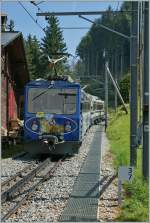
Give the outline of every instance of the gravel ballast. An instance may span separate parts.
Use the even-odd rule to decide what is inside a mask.
[[[24,168],[33,163],[34,165],[37,161],[31,158],[29,154],[26,154],[24,157],[18,158],[17,159],[11,158],[2,159],[1,162],[1,182],[2,182],[15,174],[20,171]]]
[[[116,171],[113,166],[113,156],[111,152],[110,151],[110,145],[105,133],[106,132],[103,132],[102,139],[102,144],[101,146],[102,150],[100,175],[100,179],[103,179],[104,177],[108,177],[106,181],[104,181],[100,187],[100,189],[104,188],[107,182],[112,179],[111,183],[107,186],[105,190],[101,195],[99,201],[98,211],[97,218],[100,222],[109,222],[116,221],[116,219],[119,215],[121,210],[118,204],[118,179],[119,178],[115,177],[116,173]]]
[[[22,222],[20,221],[26,222],[30,222],[34,221],[41,222],[50,221],[54,222],[58,221],[59,218],[68,200],[70,194],[73,188],[74,182],[80,171],[83,162],[89,150],[91,142],[92,142],[95,131],[98,130],[99,126],[92,126],[85,137],[81,146],[79,153],[71,157],[69,157],[59,166],[54,175],[54,177],[43,183],[38,189],[30,198],[20,209],[18,209],[17,213],[11,216],[8,221],[14,222],[15,221]],[[10,158],[8,159],[2,160],[2,176],[9,176],[14,174],[22,168],[22,170],[25,166],[30,164],[33,160],[28,161],[24,160],[13,160]]]

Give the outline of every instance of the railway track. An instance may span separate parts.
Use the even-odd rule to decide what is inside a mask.
[[[6,190],[6,188],[11,186],[17,182],[15,181],[19,181],[19,179],[23,178],[23,176],[27,174],[28,170],[31,170],[34,166],[35,168],[35,164],[30,164],[30,165],[26,167],[12,176],[10,177],[6,180],[1,183],[1,191],[4,192],[2,191]]]
[[[23,152],[17,154],[13,156],[13,159],[17,159],[22,157],[28,154],[26,153],[28,152],[23,151]]]
[[[50,158],[48,158],[41,163],[35,168],[31,170],[31,169],[34,165],[32,164],[16,174],[14,176],[2,183],[2,187],[1,204],[2,205],[1,210],[1,217],[2,215],[1,221],[3,222],[5,221],[21,207],[25,202],[25,201],[29,199],[34,192],[36,190],[37,190],[40,185],[47,180],[52,177],[56,170],[59,165],[65,160],[65,155],[64,157],[60,159],[54,164],[50,162]],[[19,180],[14,184],[15,181],[18,176]],[[21,176],[24,174],[25,172],[25,176]],[[29,171],[29,173],[26,172]]]

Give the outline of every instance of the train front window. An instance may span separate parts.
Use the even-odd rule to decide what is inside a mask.
[[[46,113],[59,114],[74,114],[76,111],[77,89],[69,88],[71,89],[48,89],[46,90],[42,88],[30,88],[28,92],[28,112],[33,113],[42,112]],[[37,96],[38,94],[38,98]]]

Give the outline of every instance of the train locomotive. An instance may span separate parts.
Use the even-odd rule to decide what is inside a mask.
[[[87,131],[91,125],[99,121],[100,121],[100,110],[103,110],[103,106],[104,102],[101,100],[101,109],[99,109],[95,106],[100,103],[99,99],[94,96],[87,94],[81,87],[79,83],[69,81],[67,77],[63,78],[62,77],[58,78],[54,78],[50,80],[39,79],[34,81],[30,81],[25,87],[25,91],[24,96],[25,100],[24,113],[24,140],[25,150],[33,154],[40,154],[47,153],[57,155],[78,153],[79,147]]]

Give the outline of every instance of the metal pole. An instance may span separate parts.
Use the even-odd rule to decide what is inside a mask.
[[[144,177],[148,179],[149,175],[149,2],[145,2],[144,15],[144,69],[143,88],[143,173]]]
[[[111,58],[111,70],[114,75],[114,55],[112,51]]]
[[[138,10],[138,3],[137,1],[133,1],[132,4],[132,10],[136,10],[132,13],[131,33],[131,35],[130,52],[131,60],[130,58],[131,68],[131,80],[130,78],[131,83],[131,87],[130,92],[131,92],[130,101],[130,166],[136,166],[137,164],[137,30],[138,26],[137,22],[138,20],[137,16]]]
[[[105,131],[106,131],[108,123],[108,78],[107,69],[108,61],[106,61],[106,54],[104,50],[104,54],[105,66]]]
[[[40,12],[36,13],[36,16],[47,16],[45,17],[54,16],[67,16],[82,15],[95,15],[106,14],[107,12],[108,11],[90,11],[84,12],[86,11],[77,11],[75,12],[72,11],[68,12]],[[122,11],[124,10],[117,11],[116,10],[108,12],[114,14],[115,13],[120,14],[129,12],[127,13],[129,13],[133,12],[130,10],[126,10]]]
[[[90,54],[88,50],[88,76],[90,76]]]
[[[95,64],[96,68],[95,75],[97,78],[98,72],[98,51],[96,54],[96,66]]]
[[[121,65],[120,74],[120,78],[124,77],[123,76],[123,49],[122,47],[121,54]]]
[[[106,68],[110,77],[115,88],[118,94],[118,96],[119,96],[122,103],[125,109],[126,113],[127,114],[128,114],[127,107],[126,109],[125,103],[121,95],[117,85],[114,79],[113,78],[113,77],[109,69],[108,64],[106,64]]]
[[[141,23],[140,18],[140,14],[141,2],[139,2],[138,7],[138,31],[137,38],[138,50],[138,54],[137,58],[138,62],[137,68],[138,82],[138,96],[139,100],[138,113],[138,132],[141,124],[141,98],[140,91],[141,87],[140,86],[142,82],[141,80],[140,65],[141,67],[140,58],[140,52],[141,48],[140,41],[140,21]]]
[[[117,82],[117,70],[118,72],[117,65],[118,65],[117,61],[118,63],[117,58],[118,60],[117,55],[117,51],[115,51],[115,73],[114,77],[115,75],[114,79],[115,77],[115,82]],[[116,88],[114,93],[115,95],[114,94],[115,97],[115,112],[117,112],[117,91]]]
[[[88,11],[90,12],[46,12],[36,13],[37,16],[45,16],[46,18],[50,16],[64,16],[77,15],[81,18],[92,23],[97,25],[109,31],[114,33],[127,39],[130,40],[130,36],[128,36],[124,34],[110,28],[101,24],[97,24],[93,21],[81,15],[95,15],[104,14],[108,12],[106,11],[90,11],[92,12]],[[124,12],[134,12],[131,10],[126,10],[124,11],[120,10],[122,11],[112,11],[112,13],[116,12],[120,13],[119,12],[123,13]]]
[[[94,24],[97,26],[98,26],[104,29],[114,33],[127,39],[130,40],[130,36],[128,36],[124,34],[110,28],[106,26],[101,24],[97,24],[97,23],[81,15],[79,15],[79,17]]]
[[[140,46],[139,53],[139,59],[140,63],[139,68],[140,76],[139,74],[140,78],[139,76],[140,82],[140,88],[139,92],[140,96],[140,109],[139,107],[140,111],[139,120],[140,124],[142,122],[143,108],[143,74],[144,70],[143,72],[144,66],[143,67],[144,63],[144,48],[143,50],[144,42],[144,17],[143,2],[141,2],[140,7],[140,26],[139,31],[140,29],[140,32],[139,36],[140,34],[139,41],[140,39],[139,46]]]

